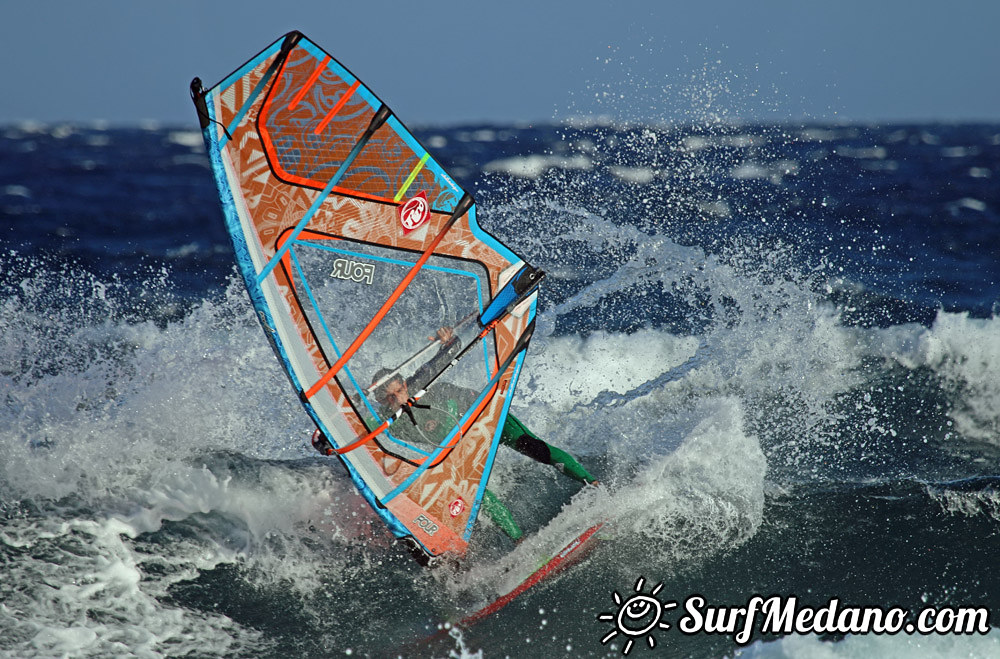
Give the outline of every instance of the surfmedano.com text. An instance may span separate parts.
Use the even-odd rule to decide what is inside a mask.
[[[732,635],[738,646],[750,643],[756,630],[763,634],[897,634],[901,632],[909,634],[987,634],[990,630],[988,609],[983,607],[928,607],[912,613],[904,608],[842,606],[838,598],[830,599],[827,604],[820,607],[801,605],[796,597],[769,597],[753,596],[744,607],[711,607],[701,595],[693,595],[684,600],[683,615],[677,622],[678,630],[689,635],[701,633]]]

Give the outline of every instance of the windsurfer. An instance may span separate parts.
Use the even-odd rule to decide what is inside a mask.
[[[459,422],[460,410],[469,409],[477,393],[447,382],[438,382],[421,397],[414,413],[414,429],[424,440],[436,444],[440,443],[453,426]],[[508,414],[499,442],[543,464],[551,465],[567,476],[585,484],[596,484],[597,480],[570,454],[540,439],[512,414]],[[442,344],[439,352],[407,379],[396,373],[375,389],[377,399],[389,414],[394,413],[409,400],[411,390],[418,390],[450,361],[459,350],[459,341],[450,327],[442,327],[436,331],[436,339]],[[482,504],[487,513],[500,528],[516,542],[523,534],[505,505],[487,489]],[[391,369],[381,369],[372,380],[377,383],[391,373]],[[408,427],[412,424],[402,422],[401,426]]]

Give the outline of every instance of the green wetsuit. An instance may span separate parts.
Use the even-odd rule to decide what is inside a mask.
[[[540,439],[512,414],[508,414],[501,433],[500,443],[505,445],[541,463],[553,465],[563,473],[573,479],[586,484],[592,483],[597,480],[572,456],[566,452]]]
[[[536,436],[519,420],[509,413],[501,432],[500,443],[544,464],[553,465],[564,474],[584,484],[595,483],[596,479],[574,458],[566,452],[543,441]],[[483,508],[494,522],[512,539],[518,540],[523,534],[510,512],[503,503],[486,489],[483,500]]]

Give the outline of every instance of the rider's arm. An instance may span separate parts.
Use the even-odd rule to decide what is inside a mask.
[[[417,388],[421,388],[426,385],[428,381],[443,369],[457,355],[460,350],[460,342],[458,337],[449,333],[450,337],[447,341],[442,342],[442,345],[437,354],[417,370],[412,377],[408,379],[408,384],[411,389]]]

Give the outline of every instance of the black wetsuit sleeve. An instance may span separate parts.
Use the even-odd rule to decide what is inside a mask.
[[[436,375],[460,352],[460,342],[458,337],[453,337],[449,342],[444,344],[436,355],[418,369],[411,377],[407,379],[407,385],[412,394],[422,388]]]

